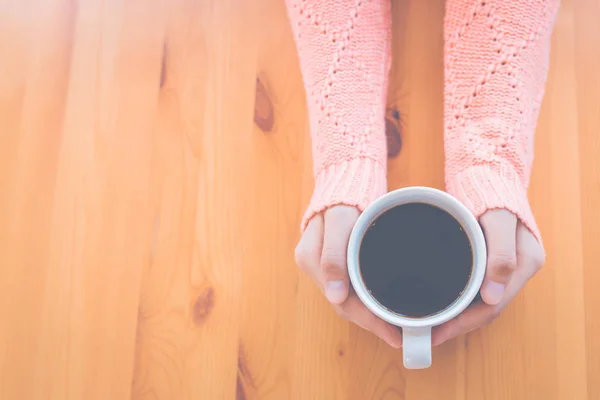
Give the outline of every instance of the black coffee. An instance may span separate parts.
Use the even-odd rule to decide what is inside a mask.
[[[443,310],[450,305],[461,295],[470,278],[473,262],[473,255],[469,239],[459,222],[446,212],[437,207],[422,203],[410,203],[394,207],[378,217],[365,233],[359,252],[360,270],[365,286],[380,304],[395,313],[414,318],[429,316]]]

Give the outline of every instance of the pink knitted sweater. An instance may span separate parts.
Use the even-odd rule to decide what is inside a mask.
[[[560,0],[447,0],[445,23],[445,91],[445,172],[447,191],[461,201],[478,217],[489,209],[505,208],[517,215],[540,241],[540,235],[526,196],[533,156],[533,139],[548,68],[550,37]],[[314,160],[315,190],[302,223],[303,229],[312,216],[335,204],[355,205],[361,210],[386,191],[386,143],[384,118],[389,69],[391,64],[391,19],[390,0],[286,0],[289,15],[297,46],[307,95]]]

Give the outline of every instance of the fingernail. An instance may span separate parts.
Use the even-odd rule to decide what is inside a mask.
[[[346,297],[345,282],[341,281],[331,281],[327,283],[326,292],[326,296],[328,300],[332,303],[337,304],[342,303]]]
[[[501,301],[504,294],[505,286],[497,282],[489,281],[485,287],[485,297],[488,304],[492,305],[496,305]]]

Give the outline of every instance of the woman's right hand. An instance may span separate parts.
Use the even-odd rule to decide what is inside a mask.
[[[347,268],[346,254],[351,231],[359,215],[358,208],[340,205],[332,207],[321,213],[314,216],[309,222],[295,250],[295,259],[298,266],[312,278],[340,316],[373,333],[394,348],[400,348],[402,344],[402,337],[399,329],[381,319],[368,310],[351,288]]]

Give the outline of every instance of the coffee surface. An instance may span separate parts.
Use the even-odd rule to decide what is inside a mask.
[[[460,223],[449,214],[437,207],[422,203],[410,203],[394,207],[378,217],[366,232],[361,245],[359,256],[361,274],[366,287],[381,305],[398,314],[415,318],[429,316],[447,308],[460,296],[468,283],[472,271],[473,257],[470,242]]]

